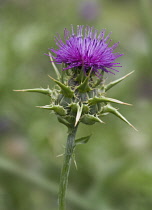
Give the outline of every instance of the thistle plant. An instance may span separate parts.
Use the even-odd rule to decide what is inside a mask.
[[[65,210],[65,199],[71,162],[74,157],[74,152],[77,145],[87,143],[90,137],[89,135],[78,139],[76,139],[76,134],[79,124],[82,123],[88,125],[92,125],[95,123],[103,123],[103,116],[111,113],[135,129],[133,125],[114,107],[114,104],[131,105],[116,99],[107,97],[107,92],[113,87],[122,81],[132,73],[132,72],[121,78],[106,84],[104,77],[104,74],[118,72],[117,68],[122,66],[115,60],[124,54],[122,54],[113,52],[119,43],[116,43],[110,47],[111,40],[110,40],[110,33],[106,37],[105,34],[106,30],[98,31],[91,27],[77,26],[76,33],[72,25],[70,33],[66,28],[64,31],[64,42],[58,34],[55,38],[58,49],[51,49],[48,55],[49,57],[57,77],[55,79],[49,76],[55,84],[54,89],[46,88],[47,89],[41,88],[18,90],[25,92],[34,92],[41,93],[50,97],[50,104],[37,107],[53,111],[56,115],[59,122],[65,125],[68,129],[68,135],[65,149],[63,166],[61,172],[58,200],[59,210]],[[62,64],[62,71],[58,70],[55,64]]]

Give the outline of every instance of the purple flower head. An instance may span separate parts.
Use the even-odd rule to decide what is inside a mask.
[[[119,72],[116,69],[116,67],[121,67],[119,62],[115,62],[116,59],[123,55],[123,54],[113,52],[118,45],[120,43],[116,43],[110,47],[109,45],[111,41],[110,39],[109,41],[110,35],[112,33],[108,34],[105,38],[105,29],[103,29],[100,33],[92,27],[86,26],[85,29],[83,25],[77,26],[77,31],[75,32],[73,28],[73,26],[71,26],[72,30],[71,34],[65,27],[64,33],[64,37],[65,41],[63,42],[59,34],[55,38],[58,49],[50,49],[50,51],[57,55],[51,57],[55,58],[54,59],[54,63],[55,62],[60,64],[63,63],[67,66],[62,70],[71,69],[83,69],[86,74],[91,68],[92,73],[99,77],[101,76],[99,69],[105,72],[114,74],[113,71]]]

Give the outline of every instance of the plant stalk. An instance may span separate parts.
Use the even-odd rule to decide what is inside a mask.
[[[69,128],[68,136],[65,150],[63,166],[62,167],[60,179],[59,190],[58,200],[59,204],[59,210],[64,210],[66,209],[65,205],[66,207],[65,201],[67,185],[68,185],[68,180],[69,174],[71,163],[72,158],[75,146],[75,137],[77,129],[77,125],[76,127]]]

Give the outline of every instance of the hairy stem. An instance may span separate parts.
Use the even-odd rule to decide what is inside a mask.
[[[65,210],[65,199],[67,186],[68,182],[68,178],[70,169],[71,161],[75,146],[75,137],[77,129],[77,127],[72,127],[74,128],[70,128],[69,131],[66,146],[65,150],[64,161],[61,173],[59,189],[59,198],[58,196],[59,202],[59,210]]]

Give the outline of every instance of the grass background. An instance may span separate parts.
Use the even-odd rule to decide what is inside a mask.
[[[67,209],[78,210],[151,210],[152,204],[152,122],[151,118],[152,108],[152,75],[151,71],[152,61],[152,35],[151,14],[152,2],[148,0],[102,0],[91,1],[85,0],[81,1],[65,0],[47,0],[43,1],[37,0],[30,1],[16,0],[0,0],[0,7],[0,210],[57,210],[57,193],[60,173],[63,157],[57,158],[57,155],[63,153],[67,132],[66,128],[58,122],[55,116],[46,111],[35,108],[35,106],[49,104],[48,98],[38,94],[13,92],[12,89],[18,89],[54,86],[47,75],[55,76],[48,57],[43,54],[48,52],[48,48],[55,47],[54,37],[56,33],[62,34],[65,27],[70,28],[71,24],[76,25],[81,24],[93,26],[99,30],[106,27],[107,33],[114,32],[111,36],[114,42],[120,41],[119,51],[125,54],[120,60],[123,66],[115,76],[108,74],[108,80],[116,79],[135,69],[135,73],[109,92],[109,96],[133,104],[133,107],[120,107],[120,111],[139,131],[137,132],[115,117],[110,115],[105,118],[106,125],[96,124],[92,126],[81,125],[78,132],[78,137],[92,134],[90,141],[85,145],[79,146],[76,151],[78,170],[72,165],[70,174],[67,201]]]

